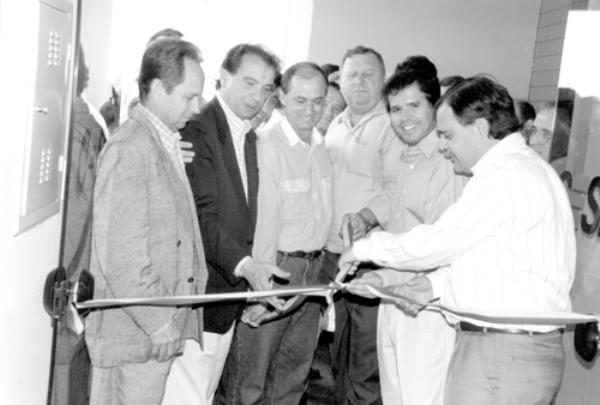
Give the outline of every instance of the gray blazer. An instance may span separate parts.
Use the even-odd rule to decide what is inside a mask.
[[[158,134],[152,125],[138,108],[133,108],[128,119],[104,148],[99,158],[97,179],[94,191],[91,270],[95,278],[95,298],[176,296],[204,293],[207,275],[203,248],[194,204],[161,142]],[[86,318],[86,339],[92,363],[96,367],[110,367],[125,363],[143,363],[150,359],[151,343],[150,335],[173,320],[185,336],[201,342],[202,322],[202,309],[137,306],[94,311]]]

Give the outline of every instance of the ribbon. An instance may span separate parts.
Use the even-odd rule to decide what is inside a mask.
[[[380,298],[401,304],[407,302],[421,306],[426,310],[438,312],[456,317],[497,324],[519,324],[549,326],[559,326],[591,322],[600,322],[600,315],[589,315],[571,312],[549,311],[541,311],[521,310],[517,311],[497,310],[488,310],[461,308],[457,308],[433,302],[421,302],[391,291],[389,289],[366,285],[370,292]]]
[[[322,284],[306,286],[302,286],[291,288],[277,288],[272,290],[262,291],[253,291],[209,294],[181,296],[154,297],[134,298],[111,298],[91,300],[73,304],[78,309],[103,309],[130,306],[186,306],[199,305],[212,302],[231,301],[248,300],[252,301],[267,297],[280,296],[306,295],[309,296],[327,296],[330,291],[342,288],[339,284],[333,283],[329,285]]]

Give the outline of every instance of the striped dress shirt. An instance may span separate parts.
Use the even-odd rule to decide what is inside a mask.
[[[137,107],[154,126],[157,131],[162,144],[166,150],[180,178],[188,190],[190,190],[189,182],[185,170],[181,150],[180,143],[181,137],[179,132],[173,132],[157,117],[140,103],[138,103]]]
[[[487,310],[569,311],[571,307],[569,292],[574,278],[576,249],[573,218],[568,197],[561,181],[552,168],[527,146],[519,133],[514,133],[500,141],[484,154],[472,169],[473,175],[459,200],[447,209],[439,220],[431,225],[421,225],[404,234],[374,233],[369,238],[355,243],[352,250],[358,259],[390,262],[399,268],[424,270],[446,265],[451,265],[447,272],[436,272],[429,275],[435,296],[439,296],[444,304],[464,308]],[[518,328],[542,332],[552,330],[556,326],[516,325],[493,325],[497,327]],[[472,322],[480,325],[493,326],[484,322]]]

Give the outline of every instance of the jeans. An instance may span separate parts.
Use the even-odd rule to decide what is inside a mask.
[[[561,382],[564,365],[564,352],[562,334],[557,331],[546,334],[529,335],[525,334],[509,334],[474,332],[458,332],[453,356],[451,362],[446,385],[445,404],[452,405],[484,405],[535,404],[546,405],[551,403],[555,397]]]
[[[331,351],[332,367],[335,385],[334,399],[336,405],[359,405],[381,404],[377,350],[377,325],[379,300],[362,298],[348,293],[342,293],[335,296],[336,327]],[[338,254],[326,252],[322,270],[326,275],[337,271]],[[356,278],[373,269],[363,265],[356,273]]]
[[[320,298],[310,297],[302,297],[292,310],[284,315],[254,328],[240,322],[236,327],[233,343],[227,360],[226,371],[222,377],[215,401],[216,404],[298,404],[303,396],[317,343],[319,317],[322,304]],[[288,285],[309,285],[317,282],[321,266],[322,256],[312,261],[278,254],[278,266],[291,274]]]

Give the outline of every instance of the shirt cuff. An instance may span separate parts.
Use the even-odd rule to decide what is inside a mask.
[[[380,198],[375,198],[369,202],[366,207],[373,213],[377,220],[380,225],[384,225],[388,223],[389,219],[389,209],[386,204],[384,200]]]
[[[245,256],[236,266],[234,270],[234,275],[238,277],[241,277],[240,273],[241,273],[243,267],[247,262],[251,260],[251,257],[249,256]]]
[[[357,260],[369,260],[369,238],[365,238],[354,242],[352,246],[352,251],[354,255]]]
[[[426,277],[430,280],[432,287],[432,298],[441,298],[445,289],[447,282],[449,268],[444,267],[437,270],[426,275]]]

